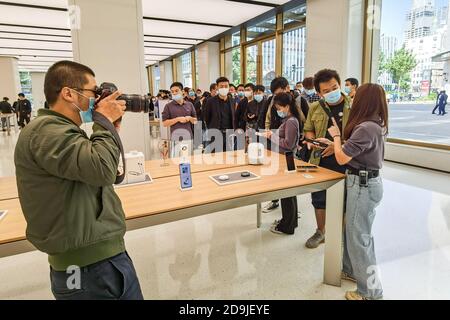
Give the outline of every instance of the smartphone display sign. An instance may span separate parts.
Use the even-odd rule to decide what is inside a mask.
[[[183,190],[187,190],[192,188],[192,183],[191,168],[189,163],[183,163],[179,165],[180,173],[180,188]]]

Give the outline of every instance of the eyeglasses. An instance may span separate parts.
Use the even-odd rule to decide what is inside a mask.
[[[94,89],[77,88],[72,88],[73,90],[82,91],[87,91],[91,92],[97,97],[99,97],[100,96],[102,92],[100,88],[96,86]]]

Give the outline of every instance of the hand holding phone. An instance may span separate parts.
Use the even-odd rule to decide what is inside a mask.
[[[312,144],[317,147],[322,148],[327,148],[329,145],[316,140],[305,138],[305,141]]]

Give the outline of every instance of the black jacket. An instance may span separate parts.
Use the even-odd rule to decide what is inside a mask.
[[[28,114],[32,112],[31,104],[29,100],[25,99],[23,100],[19,100],[17,104],[17,111],[24,114]]]
[[[0,112],[3,113],[13,113],[13,111],[12,107],[10,103],[6,101],[1,101],[0,104]]]
[[[208,129],[220,129],[221,113],[218,107],[222,104],[219,100],[219,96],[218,95],[208,99],[205,104],[204,109],[202,113],[205,122]],[[235,113],[234,103],[231,96],[228,96],[226,103],[227,107],[231,110],[232,125],[234,130],[238,129],[237,128],[237,123]]]

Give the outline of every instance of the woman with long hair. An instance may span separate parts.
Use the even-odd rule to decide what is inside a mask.
[[[334,142],[324,139],[319,139],[323,143],[333,144],[337,161],[341,165],[347,165],[347,171],[346,186],[347,192],[344,241],[343,267],[342,278],[348,280],[356,282],[357,286],[356,291],[348,291],[345,296],[349,300],[362,300],[381,299],[383,293],[376,261],[374,242],[372,234],[372,227],[376,214],[375,210],[382,200],[383,192],[383,186],[380,171],[384,157],[384,150],[385,138],[388,132],[388,108],[384,89],[376,84],[365,84],[358,89],[355,95],[348,122],[344,132],[344,143],[342,144],[340,131],[333,118],[334,126],[328,130]]]

